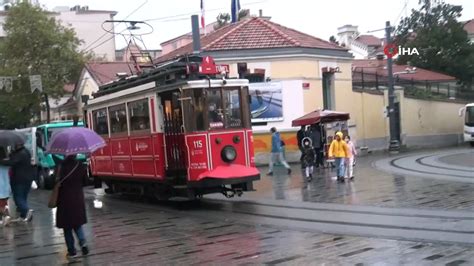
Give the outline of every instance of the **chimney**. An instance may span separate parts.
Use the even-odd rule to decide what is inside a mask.
[[[261,8],[259,11],[259,17],[262,18],[263,16],[263,11]]]
[[[192,26],[193,52],[195,54],[199,54],[201,49],[200,38],[199,22],[199,18],[198,15],[192,15],[191,18]]]

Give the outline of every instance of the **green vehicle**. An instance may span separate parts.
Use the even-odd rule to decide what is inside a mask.
[[[53,134],[62,130],[73,126],[73,121],[57,121],[35,127],[21,129],[17,129],[18,132],[22,132],[26,137],[25,147],[30,150],[32,157],[32,164],[38,167],[37,183],[40,188],[51,189],[54,187],[55,179],[56,163],[63,160],[64,156],[58,155],[46,154],[45,149],[49,142]],[[86,161],[86,157],[83,155],[78,155],[78,159]],[[79,122],[78,124],[79,128],[84,126],[83,122]]]

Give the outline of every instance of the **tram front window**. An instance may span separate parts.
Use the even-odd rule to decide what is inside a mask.
[[[225,116],[226,128],[235,128],[242,127],[241,111],[240,102],[240,94],[238,89],[233,89],[231,90],[223,90],[224,102],[225,106],[224,111]]]
[[[209,128],[212,129],[233,128],[237,128],[242,127],[242,123],[240,97],[240,89],[222,89],[212,89],[208,90],[208,112]]]
[[[208,115],[209,125],[210,129],[215,129],[224,128],[222,103],[221,90],[219,89],[208,90]]]

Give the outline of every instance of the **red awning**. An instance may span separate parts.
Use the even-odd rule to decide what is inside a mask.
[[[292,127],[308,125],[319,123],[330,123],[340,121],[346,121],[350,119],[350,117],[349,113],[332,111],[330,110],[316,110],[301,117],[292,121]]]

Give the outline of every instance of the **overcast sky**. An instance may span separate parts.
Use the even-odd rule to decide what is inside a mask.
[[[262,8],[264,16],[272,16],[272,21],[326,40],[332,35],[336,35],[338,27],[347,24],[358,25],[360,33],[383,28],[387,20],[391,21],[392,25],[398,23],[401,17],[409,15],[412,8],[418,7],[418,0],[332,0],[328,1],[316,0],[241,0],[241,8],[250,9],[252,14],[258,14],[258,10]],[[138,0],[134,1],[112,0],[40,0],[40,3],[48,9],[60,6],[89,5],[89,9],[110,10],[117,11],[116,19],[123,19],[129,16],[127,20],[148,20],[154,29],[153,33],[144,37],[145,43],[148,49],[155,48],[160,48],[160,43],[190,31],[191,27],[190,16],[194,14],[200,14],[200,0]],[[222,12],[230,12],[231,0],[204,0],[206,12],[206,23],[214,22],[217,15]],[[474,18],[474,0],[446,0],[447,3],[463,6],[463,14],[461,20],[466,20]],[[123,38],[117,38],[117,48],[124,46]],[[383,31],[371,33],[382,38]],[[130,15],[137,7],[141,7],[137,11]]]

